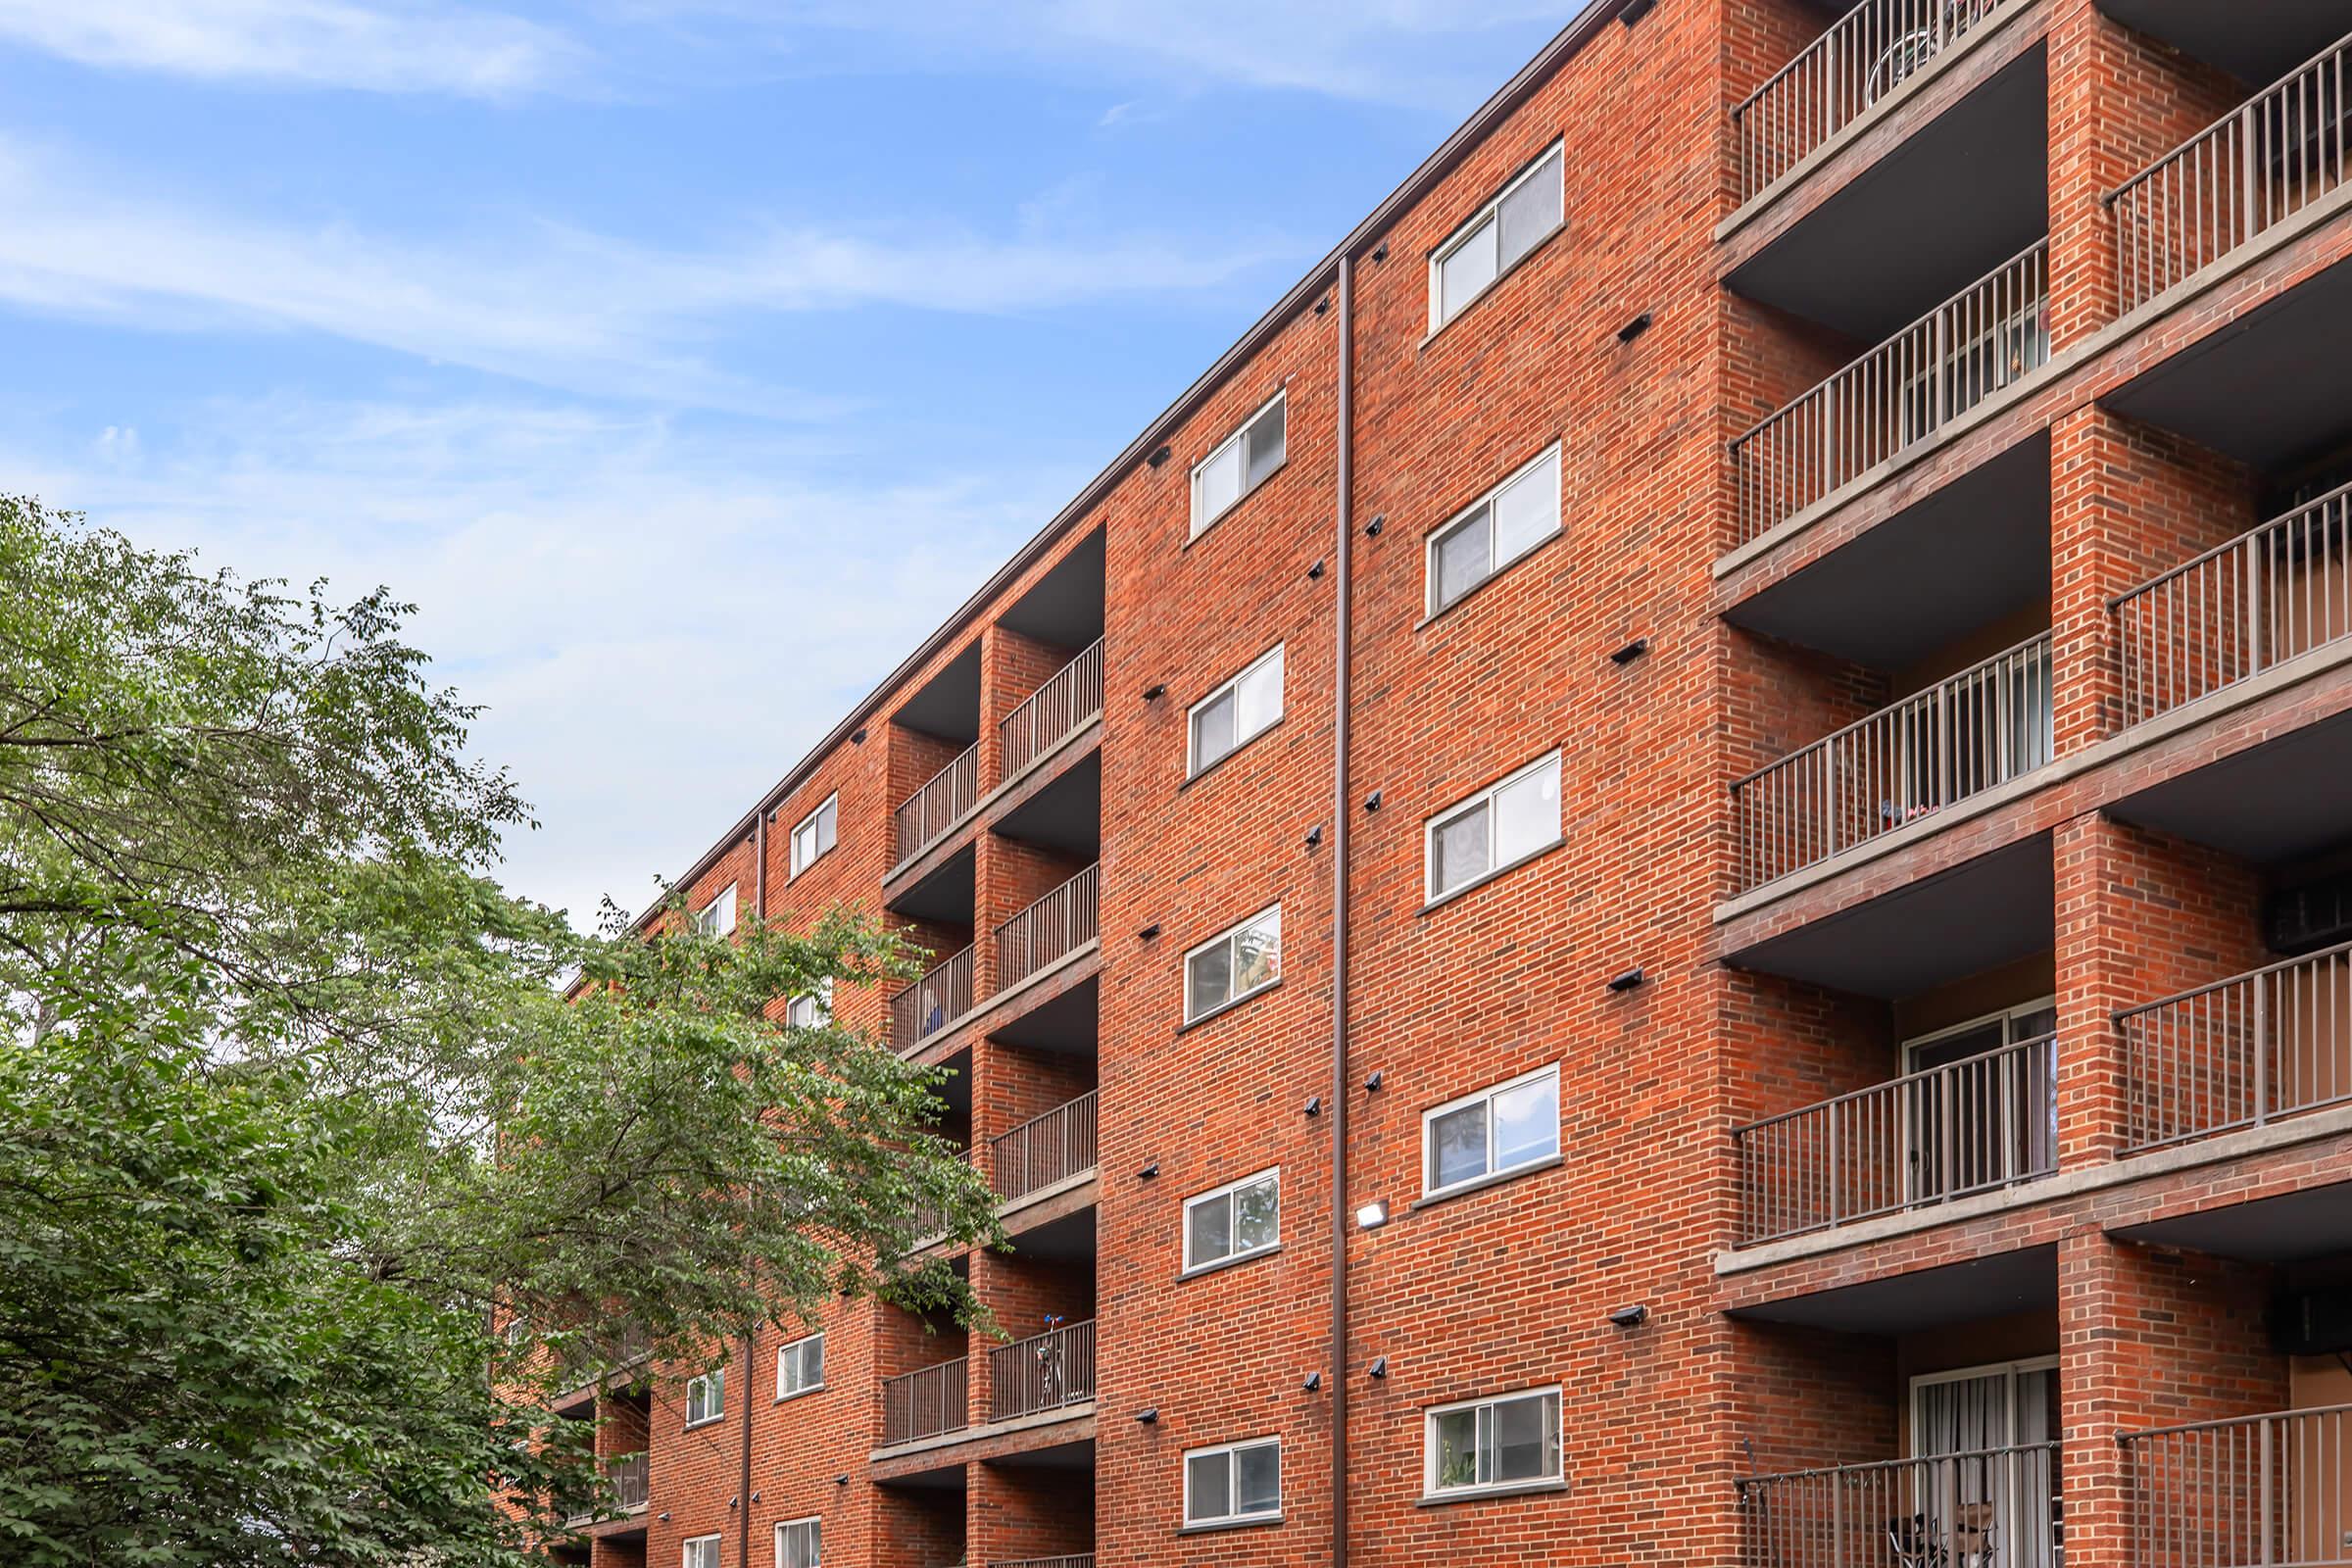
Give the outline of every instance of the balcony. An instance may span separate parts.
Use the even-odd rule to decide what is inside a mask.
[[[2125,1152],[2134,1153],[2272,1122],[2352,1101],[2352,944],[2269,966],[2124,1012],[2115,1019],[2126,1054]]]
[[[974,742],[896,808],[894,822],[897,862],[903,865],[936,842],[975,808],[979,797],[979,744]]]
[[[2112,602],[2123,689],[2122,724],[2127,729],[2262,673],[2288,660],[2352,635],[2352,488],[2346,486],[2185,563]]]
[[[967,1425],[967,1361],[961,1357],[883,1381],[884,1408],[883,1444],[886,1447],[962,1431]]]
[[[1091,1091],[994,1139],[991,1146],[992,1185],[1003,1202],[1014,1202],[1096,1169],[1098,1125],[1098,1094]]]
[[[2347,1440],[2352,1438],[2352,1405],[2302,1409],[2125,1434],[2120,1439],[2129,1475],[2133,1543],[2131,1561],[2138,1568],[2281,1568],[2285,1565],[2342,1564],[2352,1559],[2352,1513],[2346,1512]]]
[[[2050,1174],[2055,1170],[2055,1036],[2042,1036],[1914,1073],[1733,1130],[1743,1207],[1739,1242],[1746,1246],[1835,1227],[1882,1214],[1919,1208]]]
[[[634,1515],[647,1509],[650,1490],[649,1453],[641,1452],[609,1458],[604,1465],[605,1475],[614,1494],[614,1505],[622,1515]],[[594,1513],[579,1513],[571,1516],[566,1522],[571,1527],[583,1527],[594,1521]]]
[[[1003,1422],[1046,1413],[1092,1401],[1096,1396],[1096,1323],[1089,1321],[1056,1327],[1043,1334],[990,1350],[990,1421]]]
[[[967,947],[945,960],[892,999],[892,1045],[902,1054],[909,1053],[969,1011],[973,1004],[974,949]]]
[[[1752,1568],[1872,1568],[1882,1565],[1997,1565],[2001,1568],[2054,1568],[2061,1560],[2062,1532],[2057,1443],[2045,1443],[1754,1477],[1738,1481],[1744,1562]]]
[[[1098,939],[1100,865],[1090,865],[997,928],[997,992],[1006,991]]]
[[[1008,1560],[999,1559],[990,1561],[987,1568],[1095,1568],[1096,1557],[1093,1552],[1047,1557]]]
[[[1739,540],[1744,546],[1943,430],[1982,402],[2038,370],[2049,359],[2047,241],[2045,237],[1758,423],[1732,443]]]
[[[1102,711],[1103,647],[1099,638],[1029,696],[1000,723],[1000,767],[1003,779],[1011,780]]]
[[[2045,632],[1746,775],[1732,786],[1739,846],[1739,888],[1746,893],[1971,798],[2050,761],[2052,738],[2051,639]]]

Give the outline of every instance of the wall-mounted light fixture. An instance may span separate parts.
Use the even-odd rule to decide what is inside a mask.
[[[1375,1358],[1370,1364],[1368,1371],[1369,1376],[1376,1379],[1385,1379],[1388,1374],[1388,1363],[1386,1355],[1382,1355]]]
[[[1608,1315],[1609,1322],[1621,1329],[1630,1329],[1642,1325],[1648,1316],[1648,1309],[1645,1304],[1638,1303],[1613,1310]]]
[[[844,1473],[837,1475],[834,1479],[834,1484],[838,1487],[847,1487],[850,1483],[850,1476]]]
[[[852,744],[861,746],[867,738],[867,729],[860,727],[852,734]]]
[[[1619,329],[1616,335],[1619,342],[1623,344],[1629,344],[1647,331],[1653,322],[1653,314],[1645,311],[1636,317]]]
[[[1323,838],[1323,829],[1320,824],[1316,824],[1308,830],[1304,838],[1304,846],[1310,849],[1319,846]]]
[[[1654,9],[1657,0],[1632,0],[1619,15],[1620,22],[1629,28]]]
[[[1615,994],[1630,991],[1642,985],[1646,978],[1643,968],[1636,967],[1612,977],[1607,983],[1607,989]]]
[[[1302,1384],[1303,1392],[1318,1392],[1322,1382],[1322,1373],[1318,1370],[1307,1375]]]
[[[1376,515],[1366,524],[1365,533],[1367,537],[1376,538],[1385,530],[1385,514]]]
[[[1139,940],[1148,942],[1153,940],[1161,934],[1161,926],[1155,922],[1141,929],[1138,933]]]
[[[1148,1425],[1156,1424],[1159,1418],[1159,1411],[1157,1407],[1145,1407],[1137,1412],[1135,1418],[1138,1423]]]
[[[1147,461],[1150,466],[1156,468],[1165,464],[1171,455],[1171,448],[1164,444],[1150,455]]]
[[[1376,1229],[1388,1223],[1389,1213],[1385,1201],[1375,1200],[1362,1205],[1356,1210],[1355,1219],[1360,1228],[1367,1230]]]
[[[1320,317],[1326,314],[1330,307],[1330,298],[1328,294],[1319,299],[1313,309],[1313,314]]]
[[[1154,683],[1144,691],[1142,700],[1148,703],[1155,701],[1165,695],[1166,687],[1164,683]]]
[[[1383,792],[1376,790],[1369,795],[1364,801],[1363,808],[1367,812],[1373,812],[1380,809],[1383,800]]]
[[[1322,1098],[1318,1095],[1309,1098],[1303,1107],[1303,1114],[1309,1117],[1314,1117],[1320,1114],[1322,1107]]]
[[[1636,637],[1613,652],[1609,657],[1611,662],[1621,666],[1629,664],[1649,651],[1649,640],[1645,637]]]
[[[1364,1087],[1367,1092],[1377,1092],[1381,1090],[1385,1081],[1384,1070],[1375,1070],[1367,1076],[1364,1082]]]
[[[1325,574],[1326,568],[1325,560],[1317,559],[1308,569],[1306,576],[1311,580],[1318,580]]]
[[[1389,244],[1385,239],[1379,243],[1371,254],[1372,260],[1377,263],[1384,263],[1389,253]]]
[[[1146,1180],[1155,1179],[1159,1175],[1160,1169],[1159,1162],[1155,1160],[1143,1167],[1138,1173],[1139,1179]]]

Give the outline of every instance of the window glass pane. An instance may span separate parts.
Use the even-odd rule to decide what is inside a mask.
[[[1455,314],[1495,276],[1495,224],[1491,217],[1441,263],[1441,322]]]
[[[1438,826],[1432,835],[1433,893],[1442,894],[1484,874],[1492,864],[1488,850],[1488,808],[1484,804]]]
[[[1544,1434],[1548,1398],[1537,1397],[1501,1401],[1493,1407],[1494,1456],[1491,1481],[1501,1483],[1539,1479],[1547,1475],[1546,1463],[1549,1447]]]
[[[1494,1156],[1497,1170],[1546,1158],[1557,1152],[1557,1079],[1548,1075],[1493,1097]]]
[[[820,854],[834,847],[837,833],[837,801],[829,799],[819,810],[817,825],[817,852]]]
[[[1474,1103],[1433,1118],[1430,1123],[1431,1160],[1431,1187],[1442,1188],[1486,1174],[1486,1104]]]
[[[1270,1178],[1234,1194],[1234,1244],[1237,1250],[1273,1245],[1278,1238],[1278,1180]]]
[[[1188,963],[1188,1015],[1197,1016],[1228,1001],[1231,996],[1231,943],[1221,941],[1192,956]]]
[[[810,1386],[823,1382],[824,1372],[824,1341],[821,1336],[808,1343],[804,1350],[803,1365],[804,1381]]]
[[[817,854],[818,831],[816,822],[809,822],[796,829],[793,840],[793,859],[796,872],[805,867]]]
[[[1229,1454],[1220,1453],[1189,1456],[1186,1461],[1188,1489],[1188,1519],[1203,1520],[1227,1517],[1231,1512]]]
[[[1494,554],[1497,562],[1510,562],[1552,533],[1558,525],[1558,455],[1555,451],[1515,480],[1495,498]]]
[[[1433,1423],[1435,1434],[1434,1486],[1439,1489],[1471,1486],[1477,1482],[1475,1454],[1476,1409],[1468,1408],[1449,1412],[1436,1417]]]
[[[1492,570],[1490,510],[1484,507],[1439,542],[1436,551],[1435,568],[1437,577],[1436,600],[1433,610],[1446,608],[1484,580]]]
[[[1232,1250],[1231,1209],[1230,1197],[1222,1197],[1194,1203],[1187,1209],[1190,1263],[1196,1266],[1224,1258]]]
[[[1498,790],[1494,798],[1496,864],[1535,851],[1560,836],[1557,762],[1552,763]]]
[[[1236,695],[1229,691],[1218,696],[1197,710],[1195,715],[1195,772],[1205,768],[1229,754],[1236,746]]]
[[[1239,732],[1244,737],[1253,736],[1272,724],[1282,714],[1284,656],[1278,649],[1272,657],[1244,676],[1237,686],[1239,710]]]
[[[783,1527],[781,1533],[782,1549],[780,1558],[783,1568],[819,1568],[819,1525],[811,1522]]]
[[[1279,1445],[1263,1444],[1237,1450],[1234,1455],[1236,1474],[1236,1513],[1270,1512],[1279,1507],[1280,1454]]]
[[[1234,992],[1238,995],[1269,983],[1279,976],[1279,915],[1275,914],[1252,923],[1234,937]]]
[[[1278,467],[1284,459],[1286,431],[1286,403],[1278,403],[1257,418],[1247,432],[1246,441],[1248,449],[1247,484],[1252,488]]]
[[[1562,200],[1561,154],[1555,151],[1500,203],[1500,255],[1504,267],[1521,258],[1560,220]]]
[[[1242,457],[1240,441],[1229,441],[1200,468],[1196,478],[1197,491],[1196,525],[1204,525],[1232,505],[1240,496],[1242,483]]]

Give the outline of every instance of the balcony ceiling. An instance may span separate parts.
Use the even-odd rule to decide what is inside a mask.
[[[1093,1438],[1035,1448],[1015,1450],[987,1461],[993,1466],[1003,1468],[1030,1468],[1076,1472],[1092,1473],[1095,1463],[1095,1447]]]
[[[973,923],[976,892],[976,851],[969,843],[956,854],[888,900],[888,907],[894,912],[913,918],[951,926],[968,927]],[[936,956],[943,959],[949,955],[943,952]]]
[[[2037,47],[2013,63],[1891,151],[1735,270],[1727,281],[1737,292],[1875,345],[2047,234],[2046,81],[2043,51]]]
[[[2331,450],[2352,430],[2352,262],[2342,262],[2291,288],[2180,353],[2160,362],[2101,400],[2115,413],[2169,430],[2261,469],[2274,470]]]
[[[2054,945],[2054,884],[2050,841],[2045,834],[1972,860],[1963,866],[1913,882],[1745,950],[1727,954],[1725,961],[1738,968],[1772,974],[1877,1000],[1894,1001],[2049,950]]]
[[[2291,1262],[2352,1250],[2352,1182],[2291,1193],[2251,1202],[2227,1204],[2201,1212],[2116,1230],[2116,1237],[2134,1242],[2186,1249],[2232,1259],[2269,1264]]]
[[[2049,593],[2049,440],[2046,430],[1918,501],[1860,537],[1727,612],[1727,619],[1747,629],[1886,670],[1905,668],[1975,630],[2047,600]]]
[[[999,624],[1027,637],[1076,653],[1102,636],[1104,621],[1105,558],[1103,533],[1100,529],[1074,548],[999,618]]]
[[[1889,1336],[1935,1329],[1967,1321],[2035,1310],[2054,1310],[2057,1303],[2056,1248],[2047,1246],[1840,1287],[1740,1310],[1732,1314],[1744,1320],[1793,1324],[1841,1332]]]
[[[1037,1006],[1021,1009],[1002,1026],[991,1031],[991,1039],[1022,1049],[1091,1056],[1097,1054],[1099,1040],[1099,976],[1094,976]]]
[[[2226,71],[2252,86],[2268,85],[2352,29],[2352,17],[2341,0],[2263,0],[2227,4],[2211,0],[2101,0],[2101,7],[2111,18]]]
[[[1085,860],[1093,860],[1100,853],[1102,805],[1102,761],[1099,748],[1023,804],[1004,815],[994,827],[999,835]]]
[[[2110,816],[2210,847],[2262,866],[2290,860],[2352,837],[2352,713],[2340,713],[2121,800],[2107,809]]]
[[[981,651],[976,640],[911,697],[892,716],[893,722],[942,739],[967,745],[979,738]]]

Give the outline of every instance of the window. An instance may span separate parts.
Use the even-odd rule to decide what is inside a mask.
[[[686,1426],[691,1427],[722,1419],[724,1413],[724,1368],[692,1379],[688,1382],[686,1396]]]
[[[1188,1451],[1184,1456],[1184,1522],[1188,1527],[1278,1518],[1280,1510],[1281,1444],[1277,1437]]]
[[[682,1551],[682,1568],[721,1568],[720,1537],[714,1534],[685,1541]]]
[[[1560,1391],[1555,1388],[1434,1408],[1426,1416],[1426,1492],[1430,1496],[1561,1481]]]
[[[1426,567],[1427,614],[1434,615],[1451,606],[1560,530],[1560,446],[1556,443],[1428,538]]]
[[[776,1528],[776,1568],[819,1568],[821,1520],[811,1517],[778,1524]]]
[[[838,793],[829,797],[793,830],[791,855],[791,874],[797,876],[817,858],[834,848],[836,840]]]
[[[708,936],[723,936],[735,929],[737,889],[731,884],[695,914],[693,923],[697,933]]]
[[[784,1346],[778,1351],[776,1387],[776,1396],[780,1398],[820,1389],[823,1385],[824,1335],[820,1332]]]
[[[1549,1160],[1559,1153],[1558,1067],[1554,1064],[1429,1110],[1424,1115],[1424,1195],[1440,1194],[1485,1178]]]
[[[1286,395],[1280,393],[1192,469],[1192,509],[1191,535],[1196,538],[1281,466],[1286,457]]]
[[[1278,645],[1198,704],[1190,711],[1188,776],[1197,776],[1273,725],[1284,713],[1285,647]]]
[[[1431,256],[1430,330],[1434,332],[1452,318],[1561,224],[1563,212],[1561,145],[1556,144],[1533,166],[1521,173]]]
[[[788,1026],[806,1028],[819,1027],[831,1019],[833,1004],[833,976],[826,976],[820,980],[816,992],[793,998],[787,1003],[786,1019]]]
[[[1188,1272],[1243,1258],[1273,1249],[1279,1242],[1280,1184],[1278,1166],[1186,1200],[1184,1207],[1183,1268]]]
[[[1280,977],[1280,907],[1278,904],[1190,952],[1186,956],[1185,1014],[1188,1024],[1275,983]]]
[[[1464,803],[1432,819],[1426,824],[1427,896],[1432,902],[1546,848],[1560,838],[1560,754],[1554,753],[1516,772]]]

